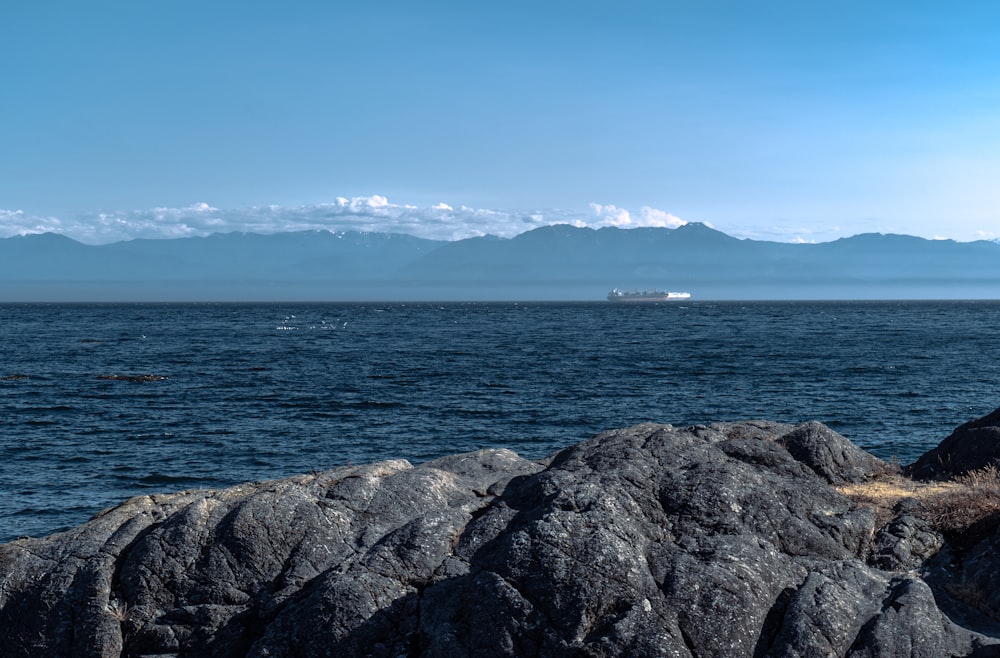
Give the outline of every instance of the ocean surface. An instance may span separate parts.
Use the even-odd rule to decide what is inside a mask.
[[[792,422],[820,420],[879,456],[908,463],[944,438],[955,426],[1000,407],[1000,302],[718,303],[692,301],[641,305],[599,303],[339,304],[0,304],[0,541],[45,534],[79,524],[97,512],[134,495],[221,486],[391,458],[421,462],[441,455],[487,447],[508,447],[529,458],[541,458],[603,430],[649,421],[679,425],[760,418]]]

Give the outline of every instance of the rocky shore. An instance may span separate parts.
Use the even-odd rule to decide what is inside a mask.
[[[405,461],[381,462],[219,490],[133,498],[69,532],[0,545],[0,656],[562,656],[927,656],[1000,656],[1000,490],[995,466],[1000,456],[1000,410],[963,426],[917,463],[904,469],[882,462],[818,422],[793,426],[759,421],[683,427],[650,424],[607,432],[536,463],[506,450],[489,450],[443,458],[414,467]]]

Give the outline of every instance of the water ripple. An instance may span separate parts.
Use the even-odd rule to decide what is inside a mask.
[[[481,447],[506,447],[536,459],[606,429],[647,421],[687,424],[753,418],[789,421],[821,420],[878,455],[910,462],[961,423],[996,408],[996,382],[1000,380],[1000,342],[993,337],[1000,320],[999,303],[695,303],[679,305],[539,304],[393,304],[0,305],[5,356],[0,382],[0,541],[73,526],[101,509],[139,493],[225,485],[374,460],[404,458],[414,462]]]

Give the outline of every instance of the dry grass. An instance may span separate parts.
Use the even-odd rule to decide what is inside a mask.
[[[957,478],[958,482],[967,486],[973,488],[982,493],[993,495],[1000,495],[1000,470],[995,464],[991,464],[980,469],[975,470]]]
[[[132,608],[126,602],[115,599],[109,601],[106,608],[113,618],[117,620],[119,623],[123,623],[128,620],[132,613]]]
[[[928,520],[936,530],[945,536],[959,555],[993,533],[1000,518],[1000,469],[992,465],[965,474],[947,482],[920,482],[911,480],[901,475],[886,475],[861,484],[840,486],[838,490],[858,504],[874,508],[878,517],[880,527],[892,519],[894,507],[903,499],[914,499],[920,504],[915,514]],[[963,580],[947,584],[944,589],[956,599],[996,620],[1000,620],[1000,612],[994,606],[990,596],[981,583]]]
[[[915,499],[920,505],[919,515],[927,519],[943,534],[952,536],[964,532],[974,525],[1000,512],[1000,470],[991,465],[945,482],[925,482],[915,481],[898,474],[888,474],[863,483],[838,486],[837,490],[857,503],[875,509],[881,525],[893,517],[893,508],[904,499]]]
[[[928,500],[924,505],[927,509],[927,518],[945,535],[963,533],[975,525],[995,516],[1000,510],[1000,472],[994,464],[958,477],[954,481],[959,488]]]
[[[858,503],[879,507],[887,507],[891,509],[902,500],[912,498],[922,501],[928,498],[961,489],[960,485],[955,482],[933,482],[927,483],[915,481],[901,475],[890,475],[857,484],[849,484],[837,486],[838,491]]]
[[[919,482],[897,473],[890,473],[862,483],[841,485],[836,487],[839,492],[860,505],[872,508],[877,514],[877,527],[884,525],[893,518],[895,505],[906,499],[916,499],[923,508],[925,501],[948,495],[957,490],[961,490],[961,486],[954,482]]]

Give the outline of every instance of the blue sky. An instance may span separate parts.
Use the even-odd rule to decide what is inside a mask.
[[[983,2],[579,2],[330,2],[37,0],[0,7],[0,235],[52,229],[89,242],[238,230],[268,231],[312,227],[400,231],[447,239],[486,233],[512,235],[538,225],[563,221],[592,226],[676,225],[684,221],[703,221],[734,235],[764,239],[822,241],[873,230],[966,240],[1000,236],[1000,4]]]

